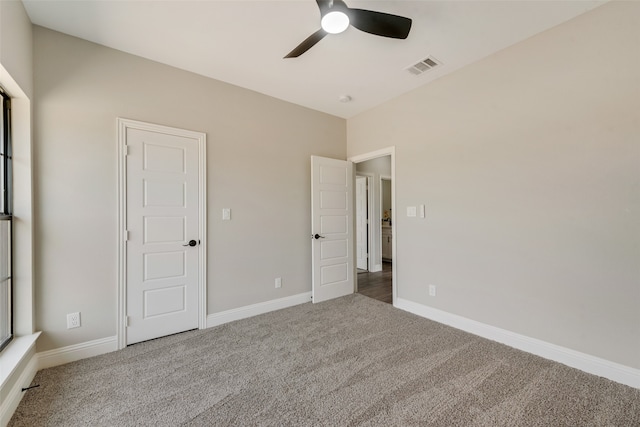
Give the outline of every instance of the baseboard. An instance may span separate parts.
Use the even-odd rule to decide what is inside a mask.
[[[111,352],[117,350],[117,337],[113,336],[64,347],[43,352],[37,353],[39,369],[43,369],[64,364],[83,359]]]
[[[370,272],[377,272],[382,271],[382,264],[375,264],[371,267]]]
[[[117,337],[114,336],[60,348],[43,352],[37,353],[39,370],[68,363],[86,358],[103,354],[118,350],[117,341]],[[311,292],[307,292],[287,297],[251,305],[218,313],[211,314],[207,316],[207,327],[215,326],[265,313],[293,306],[311,301]]]
[[[397,298],[395,305],[398,308],[443,324],[498,342],[583,371],[591,374],[607,378],[616,382],[640,389],[640,370],[556,345],[472,320],[436,309],[401,298]]]
[[[269,312],[282,309],[301,304],[306,303],[311,301],[311,291],[291,296],[246,306],[217,313],[211,314],[207,316],[207,328],[242,319]]]
[[[0,426],[6,426],[9,422],[24,395],[22,388],[30,385],[38,370],[38,358],[34,353],[27,363],[25,368],[20,375],[7,394],[5,399],[0,402]]]

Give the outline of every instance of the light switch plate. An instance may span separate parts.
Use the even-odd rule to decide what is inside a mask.
[[[409,206],[411,207],[407,207],[407,217],[416,217],[417,211],[416,207],[414,206]]]
[[[222,219],[225,220],[229,220],[231,219],[231,215],[230,211],[232,211],[228,208],[223,208],[222,211]]]

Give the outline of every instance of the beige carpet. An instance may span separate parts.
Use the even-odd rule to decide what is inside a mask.
[[[41,386],[27,391],[9,426],[231,426],[420,426],[640,426],[640,391],[435,323],[357,294],[320,304],[306,304],[201,331],[193,331],[136,345],[116,352],[40,371],[33,382]]]

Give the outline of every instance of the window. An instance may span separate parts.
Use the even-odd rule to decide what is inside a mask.
[[[0,115],[0,230],[0,350],[6,346],[12,338],[13,333],[12,280],[12,199],[12,190],[11,181],[12,175],[10,129],[10,99],[0,87],[0,93],[2,105],[2,111]]]

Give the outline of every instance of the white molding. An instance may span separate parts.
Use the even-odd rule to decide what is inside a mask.
[[[371,272],[378,272],[382,271],[382,265],[380,264],[375,264],[370,271]]]
[[[9,378],[15,373],[15,369],[22,363],[26,355],[34,348],[37,338],[40,336],[41,332],[37,332],[33,334],[15,337],[12,340],[2,352],[0,352],[0,391],[4,387]]]
[[[0,402],[0,426],[5,426],[8,424],[24,395],[22,388],[30,385],[38,370],[38,357],[34,354],[29,360],[25,368],[21,373],[18,379],[5,396],[7,397]]]
[[[199,209],[199,226],[201,243],[198,247],[199,251],[199,308],[198,317],[199,329],[206,329],[207,321],[207,274],[208,270],[207,239],[208,235],[207,228],[208,221],[207,208],[207,190],[207,144],[206,133],[199,132],[199,145],[199,200],[200,204]]]
[[[376,253],[373,244],[373,231],[374,227],[370,226],[374,223],[373,207],[374,203],[373,196],[373,182],[375,174],[367,172],[359,172],[356,170],[356,177],[365,177],[367,181],[367,221],[368,227],[367,238],[368,242],[367,259],[367,271],[373,272],[373,260]],[[356,284],[356,293],[357,291],[357,282]],[[356,278],[357,276],[357,270],[356,272]]]
[[[300,294],[246,306],[208,315],[207,320],[207,327],[212,327],[238,320],[286,308],[305,303],[311,302],[311,292],[306,292]]]
[[[126,131],[127,127],[126,122],[118,117],[117,122],[118,139],[117,144],[118,202],[117,207],[117,261],[118,275],[117,314],[116,327],[117,345],[120,350],[126,346],[126,324],[125,320],[127,313],[126,283],[127,275],[127,247],[125,239],[123,235],[127,227],[126,219],[127,193],[126,168]]]
[[[395,146],[385,148],[381,149],[371,152],[363,154],[357,155],[352,156],[347,159],[354,163],[359,163],[377,158],[382,157],[389,155],[395,155]]]
[[[47,351],[37,353],[38,365],[38,369],[43,369],[64,364],[83,359],[111,352],[118,350],[118,343],[117,336],[113,336],[68,346]]]
[[[553,344],[537,339],[492,326],[401,298],[396,299],[395,307],[429,319],[509,346],[583,371],[591,374],[607,378],[616,382],[640,389],[640,370]]]
[[[117,235],[118,271],[118,295],[117,299],[118,307],[116,330],[117,348],[122,350],[127,344],[126,330],[127,302],[127,279],[126,275],[127,267],[127,247],[124,235],[127,229],[126,218],[127,189],[126,172],[126,135],[127,129],[136,129],[163,133],[190,138],[198,140],[199,170],[198,184],[199,188],[199,239],[202,243],[198,247],[199,255],[198,300],[198,325],[200,329],[205,328],[207,323],[207,189],[206,185],[207,181],[206,133],[176,128],[118,117],[116,121],[118,138],[117,147],[118,196],[117,217],[118,231]]]

